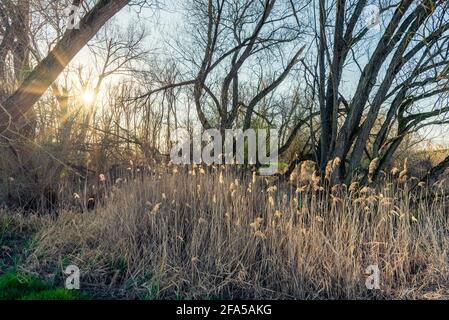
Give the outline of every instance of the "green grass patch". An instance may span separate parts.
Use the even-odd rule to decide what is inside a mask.
[[[49,285],[43,281],[37,278],[31,276],[14,273],[8,273],[0,277],[0,300],[15,300],[34,292],[42,291],[50,289]]]
[[[74,290],[60,289],[55,289],[51,290],[47,290],[30,294],[19,299],[21,300],[88,300],[88,296],[84,294]]]
[[[55,289],[48,283],[38,278],[33,276],[10,272],[0,277],[0,300],[83,300],[89,298],[78,291],[63,289]]]

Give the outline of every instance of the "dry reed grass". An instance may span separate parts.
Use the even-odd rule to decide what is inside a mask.
[[[274,181],[252,176],[242,179],[219,167],[208,173],[199,168],[173,170],[165,168],[163,172],[112,190],[106,207],[84,214],[64,212],[55,220],[47,223],[40,233],[34,252],[28,257],[27,268],[40,273],[51,272],[68,264],[76,264],[80,268],[84,287],[113,296],[132,298],[239,298],[250,299],[273,298],[294,299],[449,298],[449,248],[447,204],[443,197],[429,199],[429,190],[422,188],[413,196],[408,192],[407,182],[395,183],[387,179],[378,189],[337,186],[328,191],[314,174],[313,181],[294,181],[284,185],[273,185]],[[379,266],[381,289],[372,291],[366,289],[364,269],[373,264]]]

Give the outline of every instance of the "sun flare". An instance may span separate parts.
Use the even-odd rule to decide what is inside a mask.
[[[83,102],[87,104],[91,104],[94,100],[94,94],[90,91],[85,91],[82,96],[82,98]]]

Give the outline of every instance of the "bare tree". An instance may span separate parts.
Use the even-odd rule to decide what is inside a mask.
[[[189,3],[189,13],[192,26],[191,34],[192,38],[190,47],[178,42],[177,45],[187,66],[191,71],[191,78],[174,84],[170,84],[151,91],[138,98],[145,98],[151,95],[174,87],[193,86],[193,98],[197,115],[204,129],[215,127],[221,130],[233,127],[241,111],[244,115],[243,128],[248,129],[251,125],[251,121],[260,102],[278,88],[298,62],[304,49],[299,43],[301,31],[294,22],[293,8],[276,0],[254,1],[211,0],[205,1],[194,0]],[[250,72],[251,66],[262,59],[266,65],[270,60],[276,68],[272,76],[264,76],[265,85],[259,87],[258,91],[244,97],[240,91],[248,83],[260,82],[260,77],[250,76],[249,80],[241,76]],[[288,49],[293,52],[284,62],[282,58],[288,54]]]
[[[366,179],[375,180],[388,165],[404,137],[426,126],[447,123],[447,78],[449,27],[448,3],[444,1],[378,1],[378,6],[380,25],[371,25],[367,16],[367,1],[339,0],[335,1],[317,0],[309,10],[316,15],[318,23],[312,25],[316,46],[311,49],[306,69],[313,79],[308,85],[310,91],[317,90],[316,99],[320,115],[320,137],[314,147],[318,167],[323,174],[327,163],[336,158],[342,160],[333,177],[335,183],[349,180],[358,173],[363,173]],[[371,169],[368,177],[367,167],[371,160],[376,166],[375,170]],[[346,81],[354,84],[355,90],[347,90]],[[349,71],[351,79],[347,79]],[[356,70],[350,71],[353,66]]]

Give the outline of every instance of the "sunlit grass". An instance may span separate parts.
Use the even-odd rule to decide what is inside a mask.
[[[310,179],[299,180],[303,173],[296,174],[296,180],[280,185],[276,179],[251,176],[242,179],[230,172],[217,167],[209,173],[201,168],[165,168],[160,172],[146,178],[112,190],[108,195],[106,207],[87,214],[66,212],[42,229],[36,248],[26,263],[31,269],[41,273],[68,262],[78,265],[85,281],[102,291],[111,294],[119,292],[129,298],[140,298],[150,296],[154,298],[198,298],[215,296],[231,298],[270,298],[303,299],[347,298],[389,298],[448,297],[448,253],[449,248],[447,204],[443,198],[430,198],[429,190],[422,188],[414,195],[408,191],[408,181],[400,182],[387,177],[378,188],[336,186],[328,190],[325,183],[314,174]],[[372,291],[365,287],[365,269],[372,264],[379,266],[381,273],[381,289]]]

